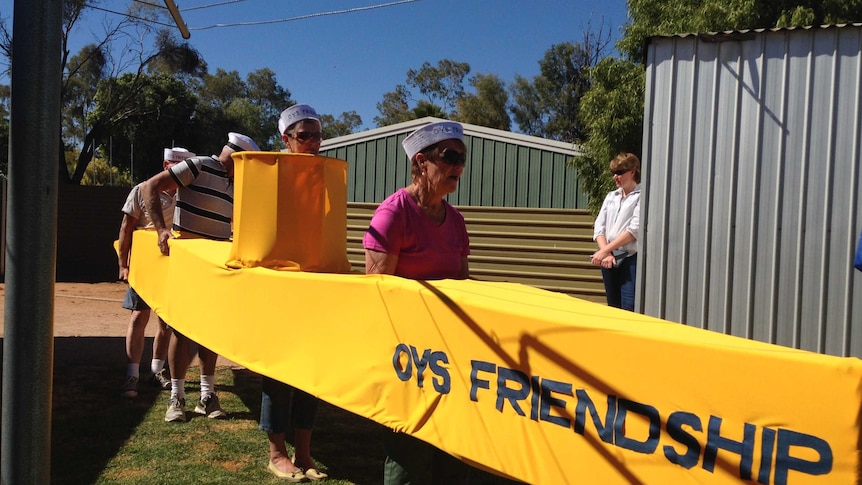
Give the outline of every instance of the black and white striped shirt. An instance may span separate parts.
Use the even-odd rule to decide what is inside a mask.
[[[217,240],[228,240],[231,236],[231,225],[233,210],[233,183],[227,173],[223,164],[214,156],[207,157],[194,157],[183,161],[169,168],[170,174],[178,185],[176,207],[174,217],[173,229],[179,232]]]

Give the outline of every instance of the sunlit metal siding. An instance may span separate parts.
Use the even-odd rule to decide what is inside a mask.
[[[467,124],[463,124],[468,152],[468,161],[457,191],[446,198],[455,205],[575,209],[587,207],[587,199],[578,182],[576,169],[569,165],[570,160],[581,152],[571,144]],[[380,202],[397,189],[410,183],[410,163],[401,147],[401,141],[411,132],[421,126],[439,120],[434,118],[424,118],[323,141],[320,154],[348,161],[348,200],[356,202]]]
[[[852,258],[860,228],[860,103],[862,35],[858,24],[835,27],[652,38],[647,48],[644,162],[645,199],[642,205],[642,256],[639,267],[638,304],[646,314],[743,337],[830,354],[862,356],[862,274],[852,269]]]
[[[457,207],[464,215],[470,239],[471,254],[469,258],[471,276],[479,280],[516,282],[552,291],[556,291],[599,303],[605,303],[604,288],[600,270],[588,260],[596,248],[592,238],[593,217],[585,210],[534,209],[522,208],[472,207]],[[348,203],[348,257],[354,271],[364,272],[364,251],[361,242],[377,204],[373,203]]]

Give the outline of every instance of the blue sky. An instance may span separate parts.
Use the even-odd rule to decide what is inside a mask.
[[[471,74],[496,74],[507,83],[513,81],[516,75],[531,78],[539,73],[538,63],[551,46],[560,42],[580,42],[584,30],[591,25],[595,31],[603,20],[605,28],[616,40],[626,19],[626,0],[409,0],[391,6],[331,15],[322,15],[276,23],[207,28],[215,25],[249,23],[308,16],[316,14],[394,3],[399,0],[324,0],[301,2],[282,0],[179,0],[178,5],[191,32],[190,44],[203,54],[211,73],[217,69],[236,70],[242,75],[265,66],[273,70],[280,85],[288,89],[295,101],[312,105],[320,112],[337,116],[346,111],[355,110],[363,118],[363,128],[373,128],[376,104],[399,83],[405,83],[407,69],[419,69],[426,60],[434,65],[443,58],[471,64]],[[13,0],[0,0],[0,13],[7,18],[11,17]],[[106,8],[123,11],[129,2],[103,1]],[[77,39],[82,43],[91,41],[83,31]],[[94,12],[95,17],[102,17],[104,13]]]

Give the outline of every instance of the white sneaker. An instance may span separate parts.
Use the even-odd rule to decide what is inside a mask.
[[[166,367],[157,373],[153,374],[151,378],[151,382],[154,387],[160,388],[164,390],[171,390],[171,381],[168,374]]]
[[[205,415],[209,418],[213,419],[226,417],[227,414],[220,405],[217,395],[214,393],[204,397],[203,396],[196,406],[195,412],[199,414]]]
[[[185,409],[186,402],[184,398],[172,398],[169,402],[165,416],[165,422],[186,422]]]
[[[138,394],[137,390],[138,382],[138,378],[133,376],[128,376],[122,388],[121,394],[125,398],[135,398]]]

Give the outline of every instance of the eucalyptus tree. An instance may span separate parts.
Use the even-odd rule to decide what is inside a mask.
[[[127,11],[119,15],[97,8],[98,0],[64,0],[63,8],[61,65],[57,67],[62,72],[61,97],[63,113],[62,133],[58,133],[57,142],[61,148],[58,163],[61,182],[80,184],[87,166],[99,147],[107,142],[112,122],[133,102],[138,91],[145,87],[144,75],[151,69],[178,74],[199,74],[206,71],[206,66],[199,54],[185,42],[180,42],[172,30],[163,28],[158,24],[170,23],[164,8],[145,2],[131,2]],[[132,78],[125,78],[124,94],[104,105],[97,116],[93,116],[97,93],[101,88],[102,96],[106,96],[103,81],[131,73]],[[14,42],[10,26],[0,21],[0,51],[6,55],[6,65],[13,69],[10,56]],[[79,153],[71,175],[64,160],[66,150]],[[84,44],[74,55],[70,50],[70,45]]]
[[[508,112],[509,96],[505,82],[496,75],[478,73],[469,79],[470,85],[475,89],[475,93],[465,93],[457,102],[457,121],[508,131],[511,126],[511,119]]]
[[[394,91],[385,93],[381,102],[377,103],[377,109],[381,114],[373,119],[379,127],[427,116],[433,116],[443,118],[452,118],[457,112],[457,102],[465,95],[464,79],[470,72],[469,64],[442,58],[435,67],[427,61],[418,69],[408,69],[406,76],[406,84],[398,84]]]
[[[343,112],[337,120],[332,114],[321,114],[320,116],[324,138],[328,139],[346,135],[353,133],[362,125],[362,120],[356,111],[351,110],[347,112]]]

